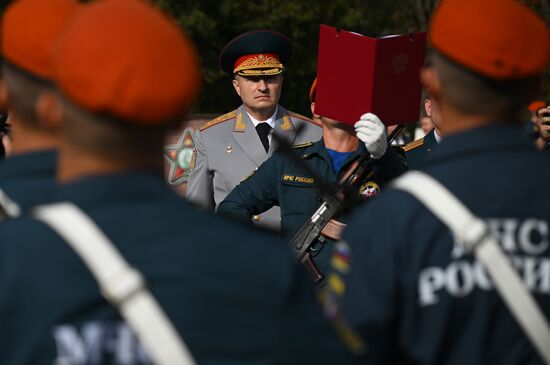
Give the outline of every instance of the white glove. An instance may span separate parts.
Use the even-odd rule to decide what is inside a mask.
[[[385,154],[387,147],[387,143],[386,130],[385,126],[379,118],[375,114],[367,113],[361,116],[360,120],[355,123],[354,127],[358,138],[365,143],[366,148],[371,155],[372,158],[377,159],[381,158]]]

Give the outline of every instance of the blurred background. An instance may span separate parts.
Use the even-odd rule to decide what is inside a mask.
[[[168,138],[165,156],[167,180],[185,195],[187,177],[194,166],[191,152],[194,145],[191,131],[213,117],[233,110],[241,104],[231,84],[231,77],[220,70],[218,64],[218,56],[225,44],[239,34],[256,29],[271,29],[281,32],[290,38],[294,46],[294,56],[285,71],[285,80],[280,104],[293,111],[309,117],[311,113],[309,106],[309,89],[316,74],[319,25],[325,24],[373,37],[411,32],[426,31],[431,13],[440,0],[257,0],[253,1],[233,0],[149,0],[173,18],[195,43],[202,63],[204,83],[202,93],[181,128]],[[424,108],[420,107],[419,123],[409,125],[397,141],[401,145],[422,136]],[[534,9],[550,24],[550,0],[519,0]],[[546,71],[539,99],[549,104],[550,100],[550,72]],[[10,1],[0,0],[0,12]],[[526,109],[525,122],[529,121],[530,117]]]
[[[192,112],[196,114],[220,114],[231,110],[241,104],[233,90],[230,76],[224,74],[218,67],[218,56],[225,43],[241,33],[255,29],[270,29],[279,31],[292,39],[294,46],[294,56],[286,71],[284,87],[281,102],[287,109],[310,116],[308,96],[309,88],[316,72],[319,25],[325,24],[360,33],[372,37],[426,30],[430,15],[439,0],[259,0],[252,1],[231,0],[150,0],[157,6],[172,16],[194,41],[201,57],[205,82],[203,91]],[[522,2],[532,7],[550,23],[550,0],[526,0]],[[543,100],[550,96],[548,73],[545,79]],[[8,1],[0,1],[0,11],[5,7]]]
[[[285,34],[294,42],[294,56],[286,72],[281,104],[290,110],[310,116],[308,96],[309,88],[316,74],[319,25],[325,24],[360,33],[367,36],[376,37],[391,34],[399,34],[426,30],[430,15],[439,0],[260,0],[250,1],[228,0],[153,0],[158,6],[173,16],[183,29],[191,36],[198,48],[204,70],[205,88],[193,112],[211,114],[224,113],[241,104],[231,85],[230,76],[224,74],[218,67],[218,55],[225,44],[234,37],[246,31],[257,29],[273,29]],[[532,0],[523,2],[532,7],[550,23],[550,0]],[[544,96],[550,96],[549,82],[545,82]]]

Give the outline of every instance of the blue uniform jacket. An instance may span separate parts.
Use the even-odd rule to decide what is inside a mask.
[[[334,172],[331,159],[322,139],[317,142],[296,146],[293,151],[317,176],[312,176],[304,172],[300,166],[282,153],[276,153],[270,158],[251,176],[236,187],[219,206],[218,213],[229,217],[233,217],[245,221],[250,221],[251,216],[262,212],[274,206],[281,206],[281,225],[284,235],[289,236],[296,232],[303,223],[307,221],[319,206],[320,193],[316,186],[316,178],[322,179],[326,182],[336,182],[340,175]],[[402,159],[392,148],[388,148],[386,154],[373,164],[373,172],[363,183],[362,193],[366,196],[376,195],[387,181],[403,173],[407,167]],[[321,272],[325,273],[328,268],[328,261],[330,257],[330,248],[321,250],[316,260]],[[348,166],[366,151],[364,144],[360,142],[356,151],[350,155],[340,170],[341,174]]]
[[[408,168],[416,170],[422,167],[424,161],[429,155],[432,151],[434,147],[438,144],[434,134],[435,130],[433,129],[422,138],[418,140],[412,142],[404,146],[405,155],[407,162]]]
[[[489,278],[470,253],[464,252],[460,244],[454,242],[449,230],[420,203],[406,193],[389,189],[381,196],[358,210],[334,251],[332,273],[329,278],[327,309],[331,308],[335,319],[333,304],[337,304],[344,322],[361,335],[366,343],[371,364],[536,364],[541,363],[530,343],[492,286]],[[547,195],[550,179],[550,158],[538,152],[522,134],[521,125],[493,125],[446,137],[425,161],[424,170],[444,185],[476,215],[486,220],[545,314],[550,320],[550,207]]]
[[[31,152],[13,155],[0,162],[0,189],[13,201],[19,205],[23,211],[38,203],[45,202],[50,198],[55,186],[55,174],[57,153],[53,150],[47,150],[43,151]]]
[[[107,235],[130,264],[142,271],[150,289],[189,347],[199,364],[231,364],[318,363],[327,355],[331,363],[348,362],[344,350],[322,315],[309,279],[295,264],[288,249],[270,234],[245,227],[195,209],[166,186],[162,176],[136,172],[82,179],[60,188],[53,200],[73,202],[86,212]],[[76,254],[59,236],[41,222],[28,218],[19,218],[0,225],[0,365],[69,363],[74,364],[147,364],[146,357],[134,337],[113,308],[101,297],[97,283]]]

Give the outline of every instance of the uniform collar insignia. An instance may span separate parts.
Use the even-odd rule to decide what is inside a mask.
[[[289,114],[285,111],[283,111],[282,122],[281,126],[281,130],[286,131],[293,130],[294,128],[292,121]]]
[[[245,122],[243,120],[243,112],[242,108],[238,110],[236,115],[235,117],[235,121],[234,132],[245,132],[247,128],[247,126]]]

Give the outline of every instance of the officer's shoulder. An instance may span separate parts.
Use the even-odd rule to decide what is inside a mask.
[[[200,127],[200,131],[204,131],[205,130],[212,127],[235,118],[238,110],[234,110],[230,112],[220,116],[205,123]]]
[[[413,141],[407,144],[402,147],[405,153],[406,152],[410,152],[415,150],[422,146],[424,143],[424,138],[420,138],[420,139]]]
[[[297,121],[302,121],[313,124],[314,125],[321,126],[321,124],[320,123],[309,118],[300,114],[290,111],[288,111],[289,116],[290,116],[294,119],[299,120]]]
[[[286,152],[278,150],[268,159],[265,163],[271,162],[278,165],[283,164],[283,166],[287,164],[289,156],[287,156],[287,153],[290,152],[294,155],[300,157],[309,156],[308,152],[307,154],[308,147],[314,145],[314,142],[306,142],[304,143],[297,144],[290,146],[290,151]]]

